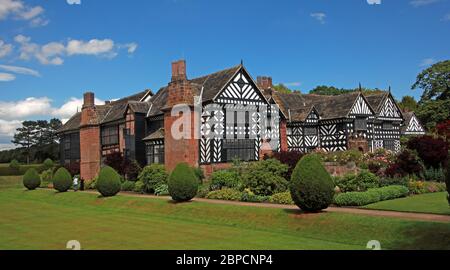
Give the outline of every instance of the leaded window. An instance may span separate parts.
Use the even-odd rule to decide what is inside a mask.
[[[223,146],[224,152],[225,157],[227,162],[230,162],[237,159],[243,161],[250,161],[255,159],[255,145],[254,140],[246,139],[235,139],[231,140],[224,140]]]
[[[147,164],[164,164],[165,161],[164,156],[164,145],[162,144],[147,144],[146,149],[147,160]]]
[[[102,138],[102,145],[106,146],[108,145],[112,145],[119,144],[119,135],[118,128],[117,126],[113,126],[111,127],[106,127],[102,128],[101,134]]]
[[[367,130],[367,118],[356,118],[355,121],[355,130],[359,131],[363,131]]]

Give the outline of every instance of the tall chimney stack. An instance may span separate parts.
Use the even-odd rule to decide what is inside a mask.
[[[272,82],[272,78],[267,76],[258,76],[257,79],[257,83],[260,88],[264,90],[267,90],[272,88],[273,86]]]
[[[185,80],[187,79],[186,72],[186,64],[185,60],[178,60],[180,61],[173,62],[172,65],[172,81],[176,81]]]
[[[91,108],[95,106],[95,96],[93,92],[86,92],[85,94],[84,92],[84,97],[83,108]]]

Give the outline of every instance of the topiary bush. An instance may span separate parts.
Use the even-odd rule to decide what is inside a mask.
[[[284,192],[282,193],[278,193],[271,196],[269,200],[270,203],[279,204],[289,205],[293,205],[295,204],[293,200],[290,192]]]
[[[241,192],[237,190],[228,188],[224,188],[224,189],[213,191],[207,194],[206,198],[209,199],[221,200],[234,201],[240,201],[242,197],[242,192]]]
[[[219,190],[223,188],[238,188],[241,186],[241,182],[239,178],[239,176],[236,171],[222,170],[218,170],[220,171],[215,171],[211,176],[210,185],[210,189],[213,190]]]
[[[28,170],[27,171],[23,177],[23,183],[25,187],[29,190],[34,190],[39,187],[41,183],[41,179],[38,172],[34,169],[32,168]]]
[[[64,168],[59,168],[53,176],[53,188],[60,192],[67,192],[72,186],[72,178],[69,172]]]
[[[138,177],[138,180],[144,183],[144,191],[149,193],[153,193],[155,190],[156,186],[160,185],[161,184],[167,184],[168,174],[165,169],[164,165],[158,164],[152,164],[150,165],[145,167],[142,171]]]
[[[293,172],[290,185],[290,190],[292,198],[296,205],[306,212],[316,212],[327,208],[333,202],[334,190],[335,187],[330,175],[321,163],[320,157],[316,154],[312,154],[304,157],[300,160]]]
[[[97,182],[96,187],[97,185],[97,190],[100,192],[103,197],[110,197],[114,196],[121,191],[121,178],[119,174],[112,168],[108,166],[104,166],[100,171]]]
[[[168,187],[169,193],[173,200],[179,202],[189,201],[196,196],[198,190],[199,184],[198,179],[191,168],[190,168],[188,164],[184,163],[179,163],[176,167],[172,172],[169,177],[168,183]]]
[[[47,159],[43,162],[43,166],[44,170],[48,170],[54,167],[54,163],[53,160],[49,159]]]

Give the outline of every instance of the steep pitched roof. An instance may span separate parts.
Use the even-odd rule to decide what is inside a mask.
[[[70,132],[78,130],[80,126],[81,118],[81,112],[78,112],[68,120],[57,132],[60,133]]]
[[[103,105],[95,105],[95,117],[91,118],[90,123],[88,124],[96,125],[104,123],[107,123],[121,119],[126,111],[127,107],[130,105],[136,112],[141,113],[139,112],[146,113],[148,110],[149,104],[146,102],[141,102],[142,99],[148,95],[151,94],[151,90],[146,90],[140,92],[115,101],[110,102]],[[77,113],[57,131],[59,133],[78,130],[81,122],[81,113]],[[146,105],[148,109],[144,112],[142,112],[145,108]]]
[[[371,106],[375,111],[377,114],[380,113],[383,107],[383,102],[389,95],[389,93],[388,92],[384,92],[382,93],[369,93],[365,94],[367,100]]]

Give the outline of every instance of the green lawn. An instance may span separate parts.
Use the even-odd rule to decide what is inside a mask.
[[[445,223],[424,222],[337,213],[303,214],[298,211],[212,204],[198,202],[179,204],[175,204],[159,199],[139,198],[120,196],[105,199],[93,194],[72,192],[60,194],[50,190],[26,191],[18,185],[20,178],[14,177],[0,177],[0,249],[64,249],[68,240],[80,240],[83,249],[179,249],[183,250],[200,249],[364,249],[368,240],[379,240],[384,249],[449,249],[450,225]]]
[[[438,214],[450,215],[450,207],[448,203],[447,196],[447,192],[442,192],[440,193],[434,193],[419,195],[393,200],[380,202],[366,206],[365,208],[371,209],[386,210],[409,212],[429,213]]]

